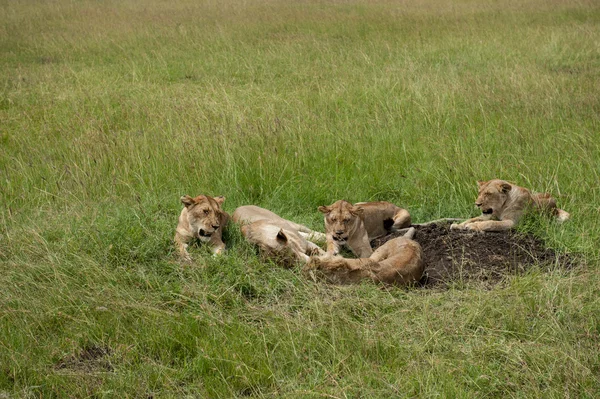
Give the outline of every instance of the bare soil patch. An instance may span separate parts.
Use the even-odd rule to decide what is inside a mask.
[[[557,267],[572,268],[575,262],[575,256],[568,254],[563,254],[547,247],[542,240],[530,234],[525,234],[513,231],[480,233],[465,231],[450,230],[449,224],[433,224],[425,226],[415,226],[416,232],[414,239],[421,245],[424,253],[425,267],[425,275],[421,282],[424,287],[446,287],[455,283],[471,281],[480,281],[485,285],[492,286],[503,280],[507,275],[521,274],[533,266],[546,267]],[[373,248],[377,248],[389,240],[403,234],[393,233],[371,242]]]
[[[114,370],[113,366],[107,358],[112,352],[109,347],[99,346],[91,346],[83,348],[78,354],[69,355],[58,362],[54,367],[59,370],[64,369],[88,373],[97,372],[110,372]]]

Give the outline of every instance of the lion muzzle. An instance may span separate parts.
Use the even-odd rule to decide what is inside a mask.
[[[198,232],[198,236],[201,238],[210,238],[216,230],[216,229],[212,231],[208,231],[203,229],[199,229]]]
[[[333,240],[338,242],[339,243],[343,243],[347,241],[348,237],[348,236],[341,234],[333,234],[332,237]]]

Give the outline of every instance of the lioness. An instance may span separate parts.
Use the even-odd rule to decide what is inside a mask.
[[[261,220],[267,220],[276,223],[287,230],[296,231],[305,238],[310,241],[325,241],[325,234],[311,230],[310,228],[283,218],[271,211],[254,205],[246,205],[238,208],[234,211],[233,218],[234,222],[239,223],[249,223]]]
[[[232,217],[235,222],[242,224],[241,230],[243,235],[249,242],[258,246],[262,255],[285,267],[291,267],[299,261],[304,263],[308,261],[310,255],[325,253],[316,245],[305,238],[314,239],[324,239],[323,233],[314,232],[307,227],[282,218],[276,214],[266,209],[251,205],[246,205],[236,209]]]
[[[353,205],[346,201],[340,200],[329,206],[321,206],[317,209],[324,214],[327,243],[327,252],[334,255],[338,254],[341,246],[347,244],[351,251],[359,258],[368,258],[373,252],[369,241],[394,231],[411,225],[411,219],[408,211],[388,202],[364,202]]]
[[[370,257],[357,259],[346,259],[338,255],[312,256],[303,270],[305,274],[318,278],[323,278],[332,283],[339,284],[357,283],[364,279],[379,283],[394,285],[405,285],[417,282],[421,279],[424,269],[421,246],[417,242],[410,239],[414,233],[414,227],[407,235],[390,240],[373,252]]]
[[[195,238],[210,245],[214,254],[220,254],[225,249],[225,245],[222,240],[222,231],[229,219],[229,215],[220,208],[225,199],[223,196],[213,197],[202,195],[192,198],[188,194],[179,198],[184,206],[180,215],[174,239],[178,247],[181,257],[188,262],[191,258],[187,250],[188,243]]]
[[[494,179],[487,181],[478,181],[479,191],[475,205],[481,209],[483,214],[477,217],[469,219],[459,224],[452,224],[450,228],[455,229],[482,231],[501,231],[513,228],[529,206],[539,211],[548,212],[556,217],[560,223],[570,218],[569,213],[556,207],[556,200],[546,193],[531,193],[528,189],[515,185],[503,180]]]

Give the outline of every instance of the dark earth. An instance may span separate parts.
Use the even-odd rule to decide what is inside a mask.
[[[467,231],[450,230],[449,224],[432,224],[424,226],[415,226],[416,232],[414,239],[422,246],[425,264],[425,274],[421,282],[424,287],[446,287],[458,283],[470,281],[479,281],[485,285],[492,286],[502,281],[507,275],[522,274],[534,265],[542,268],[572,268],[575,262],[573,255],[560,253],[546,246],[542,240],[532,235],[513,231],[480,233]],[[374,249],[391,239],[403,235],[403,233],[392,233],[384,237],[374,240],[370,243]]]
[[[107,358],[112,352],[109,347],[92,345],[84,348],[77,354],[70,355],[60,360],[55,366],[56,369],[65,369],[82,372],[109,372],[113,371],[113,366]]]

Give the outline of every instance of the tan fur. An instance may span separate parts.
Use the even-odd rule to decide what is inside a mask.
[[[348,284],[357,283],[363,280],[370,280],[374,282],[395,285],[406,285],[417,282],[421,279],[424,269],[424,264],[422,258],[422,249],[418,243],[406,237],[399,237],[389,241],[376,250],[369,258],[351,259],[346,259],[338,255],[313,256],[305,267],[304,272],[316,278],[323,278],[331,283],[340,284]]]
[[[408,211],[388,202],[367,202],[352,204],[342,199],[329,206],[322,206],[317,209],[324,214],[325,227],[327,240],[327,252],[334,255],[338,254],[342,245],[347,245],[358,258],[368,258],[373,252],[369,242],[376,238],[381,237],[393,231],[410,226],[411,220]]]
[[[222,240],[222,232],[229,219],[229,215],[220,208],[226,198],[221,196],[215,198],[203,195],[193,198],[188,195],[184,195],[180,199],[184,207],[181,212],[178,223],[174,240],[183,259],[189,261],[191,258],[187,250],[190,241],[198,238],[201,242],[205,242],[212,247],[213,254],[220,254],[225,249],[225,245]]]
[[[306,263],[311,255],[325,253],[314,243],[309,241],[304,237],[313,238],[322,238],[323,234],[311,230],[305,226],[287,220],[268,210],[252,205],[238,207],[233,214],[233,221],[242,224],[241,230],[243,235],[249,242],[258,246],[263,257],[271,260],[284,267],[291,267],[299,262]]]
[[[271,211],[254,205],[246,205],[236,209],[232,217],[235,223],[249,223],[261,220],[267,220],[278,223],[282,227],[288,230],[296,231],[302,236],[308,240],[314,242],[325,242],[325,234],[311,230],[310,228],[283,218]]]
[[[455,229],[481,231],[501,231],[511,229],[516,225],[528,208],[532,208],[538,211],[551,214],[557,218],[559,222],[563,222],[570,217],[569,213],[556,207],[556,200],[546,193],[531,193],[528,189],[515,185],[503,180],[496,179],[488,181],[478,181],[479,189],[478,197],[475,204],[483,211],[482,215],[465,221],[459,224],[452,224],[450,228]]]

